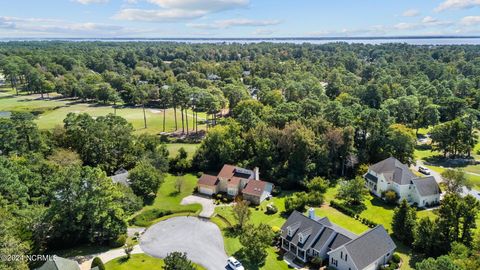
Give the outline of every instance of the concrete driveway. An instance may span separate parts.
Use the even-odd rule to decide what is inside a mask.
[[[181,203],[182,205],[195,204],[197,203],[202,205],[202,210],[200,214],[199,215],[200,217],[209,218],[214,214],[215,206],[213,201],[211,198],[198,195],[191,195],[182,199]]]
[[[437,183],[441,183],[443,180],[441,174],[431,169],[430,168],[430,176],[433,176],[435,179]],[[412,164],[413,169],[418,172],[419,166],[428,167],[428,165],[425,165],[423,161],[421,160],[416,160],[416,164],[414,167]],[[429,175],[425,175],[421,173],[423,176],[424,177],[428,177]]]
[[[150,227],[141,237],[140,246],[143,251],[148,254],[155,257],[164,258],[167,254],[175,251],[186,252],[189,259],[194,262],[201,265],[210,270],[222,270],[226,269],[227,261],[227,255],[224,249],[224,244],[220,229],[213,223],[207,220],[194,217],[176,217],[160,222]]]

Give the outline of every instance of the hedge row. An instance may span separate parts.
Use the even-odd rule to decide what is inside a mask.
[[[139,226],[147,226],[151,223],[150,222],[161,217],[173,214],[173,211],[167,210],[154,209],[150,209],[142,212],[136,216],[132,219],[131,218],[130,224],[133,224]]]
[[[330,202],[330,206],[351,217],[355,218],[355,219],[360,221],[362,224],[366,225],[371,228],[372,228],[378,225],[378,224],[366,218],[364,218],[359,215],[353,210],[342,204],[334,200],[333,200],[331,201]]]

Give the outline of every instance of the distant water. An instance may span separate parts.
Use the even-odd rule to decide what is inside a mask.
[[[339,42],[370,44],[403,43],[414,45],[480,45],[480,36],[464,37],[444,37],[440,36],[438,37],[355,37],[347,38],[343,37],[323,38],[252,38],[49,38],[15,38],[11,39],[7,38],[0,38],[0,42],[15,41],[58,41],[89,42],[97,41],[106,42],[175,42],[196,44],[211,43],[223,43],[230,44],[234,43],[245,44],[266,42],[277,43],[284,43],[301,44],[305,43],[316,44],[323,44]]]

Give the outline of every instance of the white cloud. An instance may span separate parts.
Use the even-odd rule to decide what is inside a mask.
[[[254,35],[261,36],[268,36],[273,34],[274,32],[273,30],[269,29],[256,29],[253,33]]]
[[[476,25],[480,25],[480,16],[467,16],[463,18],[462,18],[460,22],[462,25],[471,26]]]
[[[65,21],[40,18],[25,18],[0,16],[0,29],[2,29],[3,36],[17,36],[21,35],[32,36],[114,36],[128,32],[124,27],[116,25],[104,24],[88,22],[82,23],[76,23]]]
[[[437,7],[435,9],[436,12],[439,12],[451,9],[466,9],[471,8],[476,6],[480,6],[480,0],[446,0]]]
[[[151,3],[157,5],[159,9],[132,9],[126,8],[119,11],[113,18],[120,20],[158,22],[171,22],[189,20],[200,18],[212,13],[241,8],[244,8],[248,6],[250,2],[249,0],[145,0]]]
[[[206,23],[188,24],[189,27],[204,29],[224,29],[228,28],[241,26],[254,27],[268,26],[280,24],[281,22],[278,20],[256,20],[240,18],[241,19],[235,19],[219,20],[212,23]]]
[[[197,10],[190,11],[186,10],[156,10],[134,9],[123,9],[112,18],[120,20],[136,21],[159,22],[174,22],[198,18],[205,16],[207,13],[203,11]]]
[[[106,3],[110,1],[108,0],[73,0],[73,1],[84,5],[98,3]]]
[[[418,10],[414,9],[411,9],[404,11],[402,14],[403,17],[415,17],[421,14],[420,13]]]
[[[146,0],[149,2],[157,5],[163,8],[169,9],[192,10],[201,10],[214,12],[224,10],[239,8],[248,6],[250,0]]]

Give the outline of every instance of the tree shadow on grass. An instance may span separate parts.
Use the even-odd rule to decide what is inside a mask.
[[[120,257],[118,260],[120,264],[123,264],[129,261],[129,258],[126,256],[122,256],[124,257]]]
[[[239,237],[242,233],[241,229],[240,229],[235,226],[236,227],[230,227],[223,229],[224,231],[225,236],[231,238],[235,238]]]
[[[180,195],[181,192],[179,191],[173,191],[167,196],[172,197],[178,197],[176,196]]]

